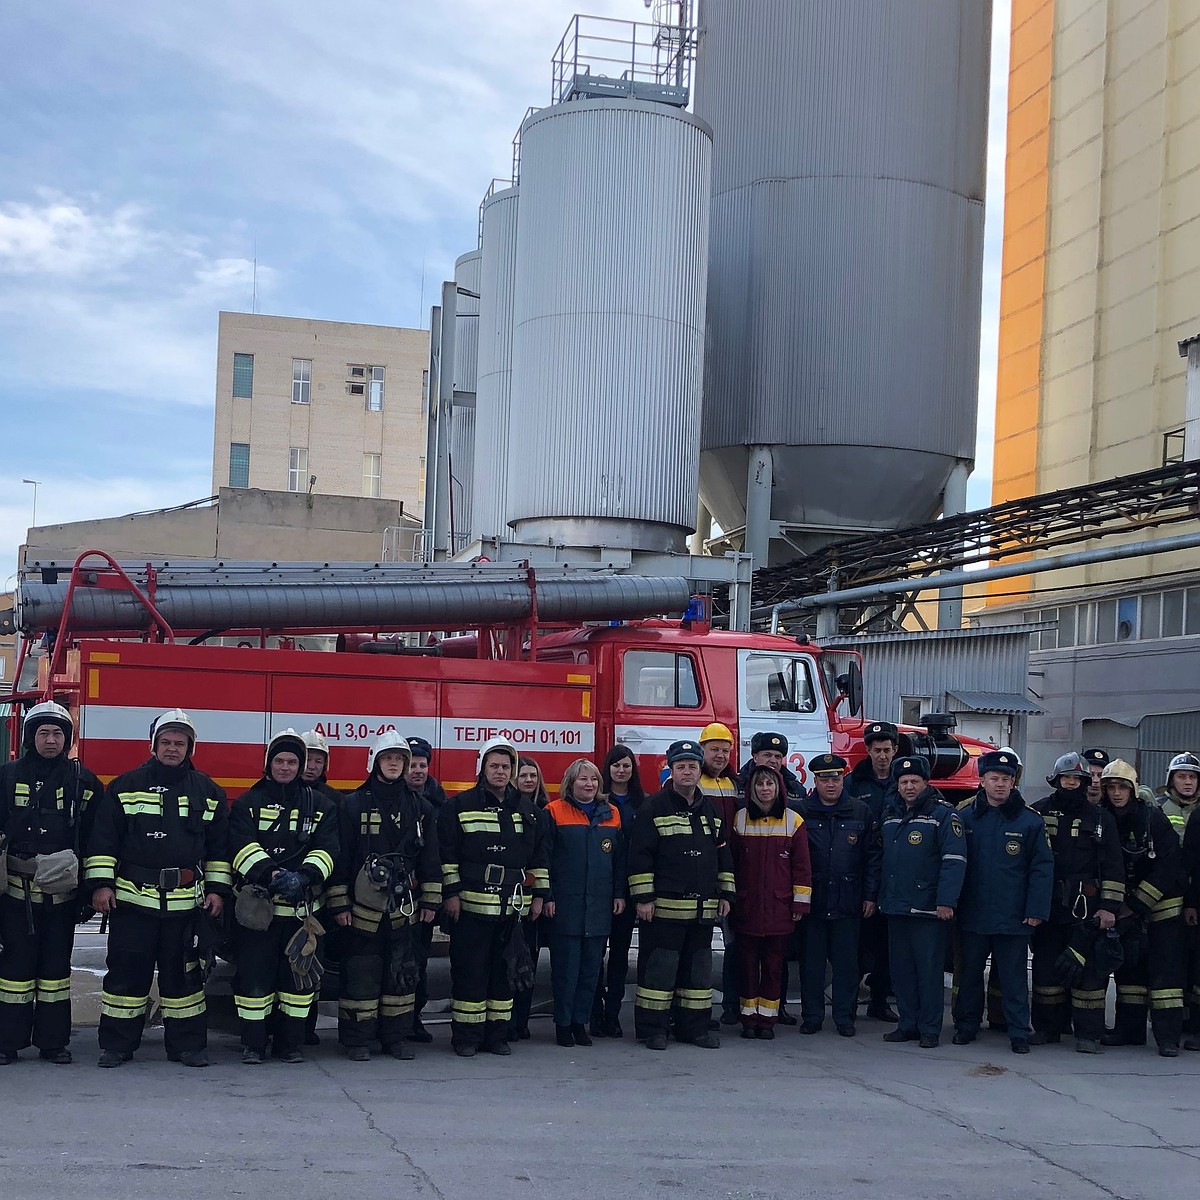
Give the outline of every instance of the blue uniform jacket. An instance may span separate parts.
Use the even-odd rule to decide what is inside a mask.
[[[549,861],[550,899],[555,905],[554,930],[557,935],[603,937],[611,931],[614,900],[626,896],[626,840],[621,831],[621,817],[605,796],[600,796],[589,814],[570,799],[560,798],[550,802],[542,813]]]
[[[866,803],[850,796],[844,789],[836,804],[827,807],[814,793],[804,802],[803,813],[809,845],[812,879],[811,918],[860,918],[864,901],[874,901],[878,895],[882,853],[877,826]]]
[[[869,756],[858,762],[846,779],[846,791],[853,797],[866,803],[876,824],[881,825],[884,813],[889,803],[896,798],[895,788],[890,776],[881,781],[875,777],[872,763]]]
[[[991,807],[982,792],[958,811],[967,839],[967,868],[958,911],[959,927],[969,932],[993,935],[1028,935],[1032,929],[1023,923],[1028,918],[1049,919],[1054,877],[1054,861],[1042,817],[1028,807],[1018,791],[1014,790],[1003,806]]]
[[[882,828],[883,850],[883,875],[879,905],[882,912],[890,916],[934,917],[938,906],[957,907],[966,867],[966,842],[960,817],[932,787],[927,786],[910,809],[897,794],[893,796],[885,813]]]

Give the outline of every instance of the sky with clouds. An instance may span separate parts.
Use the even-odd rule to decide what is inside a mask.
[[[0,360],[0,414],[0,585],[11,570],[31,514],[33,490],[22,478],[38,479],[38,523],[105,516],[186,502],[209,494],[217,312],[250,308],[256,273],[259,311],[334,320],[417,325],[455,257],[475,245],[478,202],[492,177],[508,175],[511,137],[527,107],[548,102],[551,54],[573,11],[643,20],[641,0],[403,1],[386,0],[212,0],[186,5],[150,0],[57,0],[0,6],[0,112]],[[982,354],[979,466],[970,493],[973,507],[988,503],[994,388],[1009,0],[997,0]]]

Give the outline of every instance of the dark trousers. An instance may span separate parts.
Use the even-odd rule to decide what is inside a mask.
[[[386,1051],[412,1034],[415,1007],[416,965],[413,954],[411,925],[392,926],[384,914],[377,931],[369,932],[349,927],[342,947],[341,980],[338,1010],[338,1042],[345,1047],[366,1046],[377,1039]],[[405,981],[410,977],[414,980],[410,987]]]
[[[203,985],[194,940],[194,913],[161,915],[156,911],[119,903],[110,917],[106,973],[103,984],[99,1037],[100,1049],[131,1055],[140,1045],[156,969],[164,1024],[164,1042],[168,1057],[207,1048],[207,1020]]]
[[[1183,936],[1186,961],[1185,976],[1185,1028],[1187,1033],[1200,1036],[1200,927],[1185,927]]]
[[[601,968],[606,938],[602,936],[589,937],[556,933],[549,938],[554,1014],[554,1021],[559,1027],[588,1022]]]
[[[902,916],[889,916],[887,920],[891,980],[896,998],[899,1018],[898,1030],[923,1035],[941,1036],[944,1009],[944,978],[946,931],[945,924],[934,917]]]
[[[1173,919],[1148,923],[1131,965],[1125,965],[1115,974],[1116,1002],[1114,1031],[1130,1044],[1145,1044],[1147,1011],[1157,1045],[1180,1043],[1184,1023],[1184,982],[1186,967],[1186,929],[1180,916]],[[1129,952],[1126,944],[1127,964]]]
[[[510,919],[496,920],[464,913],[451,925],[450,957],[452,996],[452,1043],[456,1046],[489,1046],[506,1040],[513,1008],[513,988],[509,981],[504,952],[513,927]]]
[[[624,999],[625,986],[629,968],[630,949],[636,920],[636,904],[630,900],[621,916],[614,915],[607,948],[607,960],[599,978],[593,1008],[593,1020],[602,1017],[609,1021],[618,1019]]]
[[[1091,956],[1087,958],[1082,974],[1070,990],[1064,985],[1058,964],[1059,957],[1068,946],[1076,929],[1074,924],[1047,922],[1034,931],[1032,972],[1033,990],[1031,1015],[1034,1029],[1040,1033],[1060,1035],[1073,1025],[1075,1036],[1082,1040],[1098,1041],[1104,1032],[1107,979],[1093,964]]]
[[[741,1020],[745,1028],[773,1028],[777,1021],[781,1002],[781,977],[790,934],[759,936],[738,932],[734,945],[734,955],[738,964]]]
[[[803,1023],[807,1026],[820,1026],[824,1020],[826,963],[832,965],[832,1015],[836,1026],[854,1026],[856,1013],[859,973],[858,955],[861,918],[827,918],[810,915],[802,921],[801,994]]]
[[[412,950],[418,966],[419,976],[415,996],[414,1023],[419,1022],[423,1011],[428,1001],[427,968],[432,949],[432,944],[435,922],[421,922],[412,927]]]
[[[299,929],[301,923],[297,918],[276,916],[266,930],[252,930],[239,925],[236,929],[237,962],[233,985],[234,1000],[239,1020],[239,1031],[243,1047],[265,1053],[269,1034],[273,1036],[273,1046],[276,1054],[298,1049],[303,1041],[305,1020],[315,1001],[315,992],[299,990],[284,950],[288,942]]]
[[[983,934],[960,930],[960,970],[953,1010],[954,1023],[958,1032],[978,1034],[984,1020],[985,1004],[985,966],[990,953],[992,963],[986,1003],[990,1011],[991,986],[998,989],[1008,1035],[1012,1039],[1027,1039],[1030,1032],[1030,1005],[1028,975],[1029,936],[1025,934],[1009,935]]]
[[[544,934],[544,930],[552,926],[552,919],[540,917],[537,922],[523,918],[521,925],[522,935],[529,950],[536,976]],[[516,994],[513,999],[511,1029],[514,1034],[518,1031],[527,1031],[533,1000],[534,990],[532,987]]]
[[[722,923],[723,939],[722,976],[722,1011],[726,1014],[737,1014],[739,1010],[739,999],[743,992],[741,980],[742,976],[735,932],[731,920],[727,919]]]
[[[706,1032],[712,1005],[712,922],[657,919],[639,924],[639,944],[635,1009],[635,1035],[642,1040],[667,1032],[673,1020],[676,1039],[689,1041]]]
[[[73,896],[68,902],[55,904],[40,900],[32,904],[33,933],[29,932],[29,913],[24,902],[8,895],[0,898],[0,996],[0,1053],[15,1054],[30,1044],[48,1052],[67,1048],[71,1034],[71,958],[78,905]]]
[[[888,918],[878,911],[871,918],[864,918],[860,932],[860,971],[865,975],[870,994],[870,1005],[884,1007],[892,990],[892,979],[890,967],[890,946],[888,932]]]

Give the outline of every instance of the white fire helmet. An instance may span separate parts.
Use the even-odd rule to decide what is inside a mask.
[[[1172,785],[1172,776],[1174,772],[1179,771],[1191,772],[1200,776],[1200,757],[1190,752],[1182,752],[1170,759],[1166,777],[1166,784],[1169,789]]]
[[[64,752],[70,749],[73,740],[74,728],[72,717],[66,708],[52,700],[32,706],[25,715],[22,726],[23,743],[26,750],[32,749],[34,736],[39,727],[46,724],[55,725],[63,731],[65,738]]]
[[[503,737],[495,737],[486,742],[480,750],[477,762],[477,774],[482,778],[484,763],[488,755],[494,751],[503,751],[510,757],[514,776],[518,767],[519,753],[515,745]]]
[[[295,729],[289,727],[274,734],[267,745],[264,758],[264,771],[269,775],[271,762],[274,756],[281,751],[287,751],[295,754],[299,761],[299,769],[303,771],[307,756],[307,746],[302,737]]]
[[[308,751],[316,751],[325,754],[328,759],[329,756],[329,746],[327,740],[321,733],[314,731],[307,731],[302,735],[302,739]]]
[[[379,735],[375,740],[368,753],[367,768],[368,774],[372,773],[377,756],[386,751],[396,751],[404,755],[406,766],[411,760],[411,751],[406,738],[396,730],[389,730]]]
[[[169,729],[175,729],[183,731],[189,737],[189,754],[194,751],[198,741],[195,728],[191,718],[184,710],[177,708],[161,713],[152,723],[150,729],[150,749],[153,754],[158,734]]]

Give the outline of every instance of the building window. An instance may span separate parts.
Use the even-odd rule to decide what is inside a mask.
[[[308,482],[308,449],[303,447],[291,447],[289,454],[288,491],[293,492],[301,492],[305,490]]]
[[[383,407],[384,393],[385,367],[380,366],[371,366],[370,373],[369,389],[367,399],[367,411],[374,412],[381,412]]]
[[[247,488],[249,483],[250,444],[241,443],[231,443],[229,455],[229,486],[235,488]]]
[[[310,401],[311,381],[311,372],[312,364],[311,360],[293,359],[292,403],[308,405]]]
[[[928,696],[900,696],[899,721],[902,725],[920,726],[922,716],[926,715],[932,711],[932,698]]]
[[[422,456],[419,460],[418,502],[424,505],[426,493],[426,459]]]
[[[254,356],[251,354],[235,353],[233,357],[233,375],[232,398],[252,398]]]
[[[1161,624],[1161,637],[1182,637],[1183,631],[1184,592],[1180,589],[1163,593]]]
[[[364,497],[381,498],[381,454],[375,453],[363,453],[363,478],[362,493]]]
[[[1152,593],[1143,596],[1141,606],[1140,637],[1146,639],[1158,639],[1161,635],[1161,593]]]

